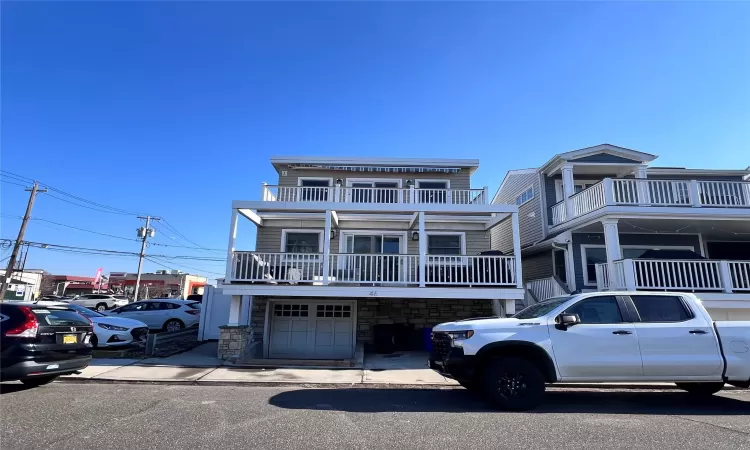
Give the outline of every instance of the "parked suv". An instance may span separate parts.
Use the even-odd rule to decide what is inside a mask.
[[[90,344],[92,325],[88,319],[66,306],[44,306],[28,302],[1,302],[0,307],[0,380],[5,381],[19,380],[26,385],[37,386],[49,383],[59,376],[73,373],[88,366],[91,360],[92,348]]]
[[[88,294],[71,301],[70,303],[82,306],[99,311],[104,311],[128,304],[128,299],[118,298],[122,296],[117,296],[109,294]]]

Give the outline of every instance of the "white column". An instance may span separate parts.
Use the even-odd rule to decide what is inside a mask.
[[[494,315],[500,318],[504,318],[505,316],[505,311],[504,311],[502,303],[500,299],[494,299],[490,301],[492,301],[492,305],[493,313]]]
[[[516,301],[513,299],[505,299],[504,302],[505,315],[513,315],[516,313],[515,308]]]
[[[229,239],[228,246],[226,268],[225,283],[230,284],[232,279],[233,265],[233,256],[236,237],[238,217],[238,209],[232,209],[232,213],[230,223]]]
[[[485,204],[490,204],[491,202],[489,195],[489,190],[488,186],[484,186],[483,189],[483,201],[480,203]]]
[[[690,195],[691,199],[692,207],[701,207],[702,205],[700,197],[700,191],[699,184],[697,180],[690,180],[689,183]]]
[[[607,262],[610,280],[616,280],[617,274],[613,262],[617,260],[621,259],[621,254],[618,229],[618,219],[606,219],[602,221],[604,232]],[[585,260],[584,262],[584,269],[585,267]]]
[[[325,215],[325,223],[323,245],[323,285],[328,285],[329,281],[330,250],[331,239],[332,219],[332,214],[331,210],[326,210]]]
[[[425,230],[425,213],[420,210],[418,219],[419,247],[419,275],[420,287],[425,287],[426,282],[427,238]]]
[[[242,298],[241,308],[240,315],[240,325],[251,325],[252,312],[253,296],[249,295],[243,295]]]
[[[643,165],[639,166],[638,166],[634,172],[634,174],[635,178],[640,179],[646,179],[647,177],[647,166]]]
[[[575,263],[573,249],[572,239],[572,235],[568,240],[566,255],[566,271],[567,285],[570,292],[574,292],[577,289],[575,275]]]
[[[637,185],[637,193],[638,197],[639,205],[648,205],[650,202],[650,198],[648,185],[647,181],[636,181]],[[646,165],[642,165],[637,167],[634,173],[635,178],[639,180],[645,180],[647,177]]]
[[[238,295],[232,295],[231,299],[229,311],[229,316],[227,325],[232,326],[240,326],[240,318],[242,306],[242,296]]]
[[[561,168],[563,183],[563,196],[565,203],[566,216],[566,220],[570,220],[574,218],[574,210],[572,202],[570,201],[570,197],[575,194],[574,182],[573,175],[573,169],[572,165],[566,165]]]
[[[733,293],[733,283],[728,261],[722,260],[719,267],[720,277],[723,289],[725,293]]]
[[[511,215],[514,253],[515,261],[515,268],[516,284],[517,288],[523,288],[522,266],[520,236],[520,230],[518,212],[513,212]]]

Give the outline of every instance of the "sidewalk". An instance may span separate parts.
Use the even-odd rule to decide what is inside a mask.
[[[216,358],[215,344],[208,343],[185,353],[165,358],[151,358],[140,360],[110,359],[95,359],[81,374],[61,377],[61,381],[74,382],[134,382],[180,384],[251,385],[267,386],[290,385],[356,386],[367,387],[387,386],[394,387],[452,387],[459,386],[456,381],[444,377],[426,367],[426,359],[423,354],[377,355],[365,360],[363,369],[269,368],[249,368],[237,367]],[[553,386],[564,388],[613,389],[676,389],[673,383],[560,383]]]

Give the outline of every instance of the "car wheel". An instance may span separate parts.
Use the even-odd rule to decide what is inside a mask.
[[[178,331],[184,328],[184,323],[178,319],[170,319],[165,323],[163,328],[167,331]]]
[[[22,379],[20,381],[24,384],[28,386],[35,387],[43,385],[50,383],[59,377],[56,375],[50,375],[48,376],[40,376]]]
[[[702,383],[676,383],[677,387],[693,395],[700,396],[710,396],[720,391],[724,386],[724,382],[704,382]]]
[[[545,390],[545,381],[543,376],[536,366],[527,360],[520,358],[511,357],[495,359],[489,362],[482,375],[482,389],[488,401],[496,407],[505,410],[523,411],[532,409],[542,402]]]
[[[100,303],[96,305],[95,310],[100,312],[108,309],[106,303]]]

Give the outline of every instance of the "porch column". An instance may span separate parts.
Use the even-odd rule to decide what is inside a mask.
[[[505,317],[505,311],[504,311],[502,303],[500,299],[494,299],[490,301],[492,301],[492,305],[493,313],[494,315],[501,318]]]
[[[243,295],[242,298],[241,308],[240,315],[240,323],[245,325],[251,326],[252,316],[253,296],[249,295]]]
[[[634,173],[635,178],[640,180],[636,182],[639,205],[648,205],[650,196],[649,192],[648,183],[645,181],[639,181],[647,178],[646,166],[642,165],[637,167]]]
[[[515,212],[511,214],[514,253],[515,259],[515,265],[516,287],[521,289],[524,287],[523,283],[521,254],[520,235],[520,230],[518,212]]]
[[[418,218],[418,228],[419,238],[418,242],[419,246],[419,277],[420,287],[425,287],[426,283],[426,268],[427,238],[425,230],[425,213],[420,210]]]
[[[244,295],[245,296],[233,295],[231,299],[229,311],[228,325],[220,326],[220,334],[217,355],[219,359],[235,361],[244,357],[248,346],[253,342],[252,331],[250,324],[250,314],[252,307],[252,296]],[[248,321],[248,324],[243,324],[245,317]]]
[[[238,209],[232,209],[230,224],[229,238],[227,256],[226,269],[226,273],[224,282],[227,284],[231,283],[232,278],[233,266],[233,255],[235,248],[236,235],[237,231],[238,213]]]
[[[322,285],[329,285],[329,276],[330,254],[331,235],[332,223],[332,210],[326,210],[325,215],[325,221],[323,245],[323,261],[322,268],[323,272]]]
[[[569,198],[575,194],[573,174],[573,165],[564,165],[561,170],[562,174],[563,188],[563,195],[565,204],[566,220],[571,220],[575,216],[573,205]]]
[[[605,245],[608,268],[610,280],[615,280],[617,276],[613,262],[622,259],[619,240],[618,223],[618,219],[604,219],[602,223],[604,230]],[[585,267],[585,261],[584,263],[584,269]]]
[[[227,325],[232,326],[240,326],[240,321],[241,313],[243,296],[237,295],[232,295],[230,304],[228,321]]]

